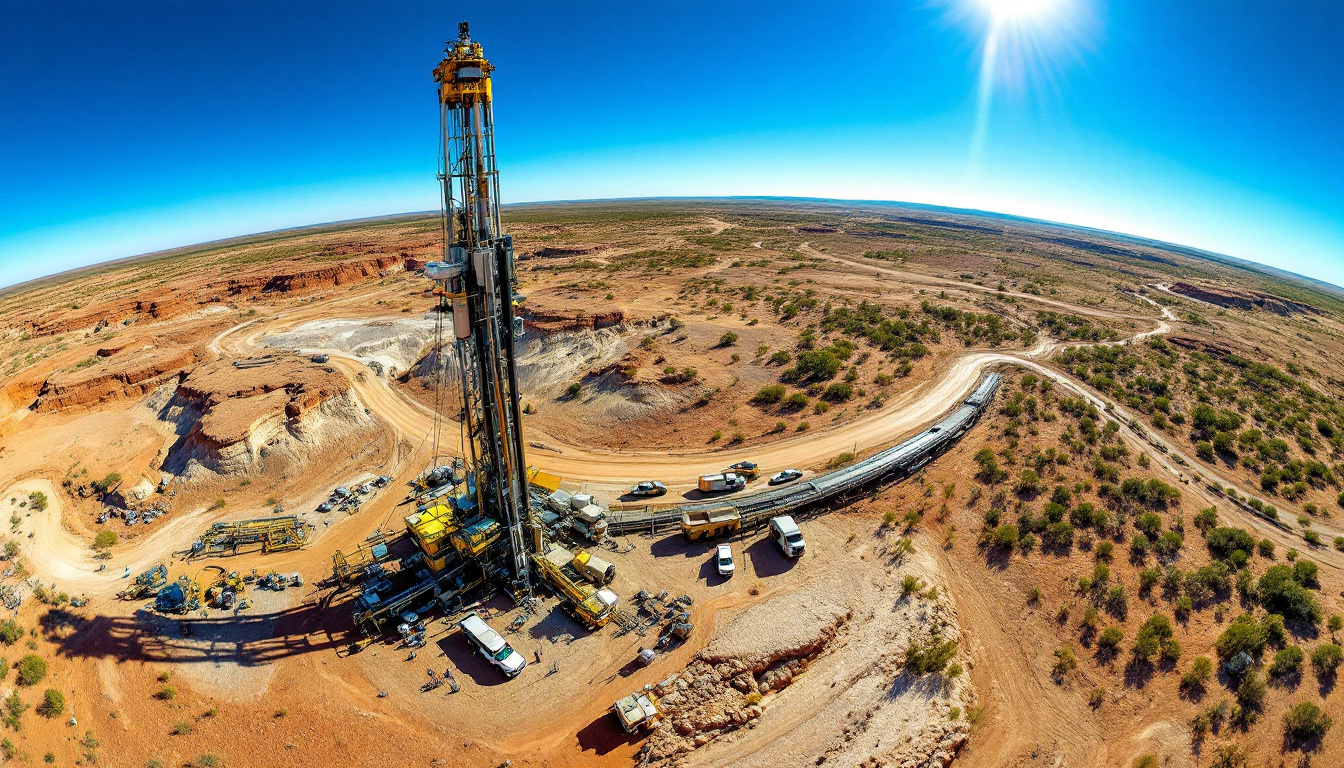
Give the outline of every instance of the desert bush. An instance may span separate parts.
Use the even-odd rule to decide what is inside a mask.
[[[751,398],[752,403],[764,405],[773,405],[780,401],[788,391],[784,389],[784,385],[767,385],[762,387]]]
[[[906,670],[918,675],[941,672],[956,653],[958,643],[954,640],[944,640],[935,630],[924,640],[912,641],[906,651]]]
[[[1202,691],[1212,677],[1212,662],[1206,657],[1201,656],[1194,659],[1189,670],[1182,675],[1180,682],[1180,689],[1188,691]]]
[[[850,400],[854,395],[854,389],[851,384],[844,382],[836,382],[829,385],[825,390],[822,396],[826,400],[834,402],[844,402]]]
[[[1344,649],[1334,643],[1324,643],[1314,648],[1311,654],[1311,662],[1318,678],[1327,681],[1332,681],[1342,660],[1344,662]]]
[[[1263,627],[1249,614],[1243,614],[1232,621],[1220,635],[1215,643],[1215,650],[1221,660],[1226,661],[1241,652],[1245,652],[1254,659],[1259,657],[1263,652],[1267,641]]]
[[[1260,602],[1269,611],[1280,614],[1286,618],[1308,622],[1314,625],[1319,624],[1321,617],[1320,608],[1308,590],[1295,577],[1294,570],[1285,565],[1277,565],[1269,568],[1260,578],[1257,589]]]
[[[16,680],[20,686],[32,686],[42,681],[46,676],[48,669],[47,662],[37,655],[31,653],[24,656],[18,663],[18,674]]]
[[[1118,625],[1110,625],[1101,632],[1097,639],[1097,644],[1098,648],[1104,651],[1112,651],[1118,647],[1123,637],[1123,631]]]
[[[12,619],[8,619],[0,623],[0,641],[7,645],[12,645],[24,636],[24,630],[17,622]]]
[[[1266,673],[1272,678],[1282,678],[1299,674],[1305,657],[1304,652],[1297,645],[1290,645],[1279,651],[1275,655],[1272,663]]]
[[[54,689],[47,689],[44,693],[43,702],[39,705],[37,710],[40,715],[49,718],[55,718],[60,716],[65,711],[65,698],[61,691]]]
[[[832,469],[844,466],[854,461],[855,457],[853,453],[849,452],[844,452],[829,460],[826,465],[828,469]]]
[[[1323,737],[1333,724],[1332,718],[1323,712],[1318,705],[1310,701],[1303,701],[1293,706],[1285,713],[1283,721],[1285,738],[1290,744],[1299,745]]]
[[[991,536],[991,541],[994,546],[1002,550],[1011,550],[1016,546],[1019,540],[1019,532],[1016,525],[1009,523],[1005,523],[994,530]]]

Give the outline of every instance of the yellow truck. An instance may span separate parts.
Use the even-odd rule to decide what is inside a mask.
[[[687,541],[704,540],[720,536],[731,535],[741,529],[741,517],[737,509],[729,506],[714,509],[686,511],[682,513],[681,528],[682,532]]]
[[[540,575],[554,590],[561,601],[562,607],[589,630],[599,629],[609,622],[618,601],[617,595],[610,589],[597,587],[586,582],[573,568],[574,555],[563,548],[554,545],[543,555],[533,554],[533,561]]]
[[[650,730],[660,722],[663,716],[657,697],[650,690],[642,689],[631,694],[614,703],[611,710],[626,733],[633,734],[641,730]]]

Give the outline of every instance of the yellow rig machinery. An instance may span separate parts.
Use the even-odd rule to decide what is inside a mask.
[[[441,185],[443,258],[425,265],[424,275],[434,282],[438,303],[435,345],[435,413],[433,466],[417,481],[418,511],[406,517],[406,527],[416,551],[394,562],[389,542],[363,547],[351,557],[335,554],[336,579],[343,584],[360,583],[363,592],[354,604],[355,622],[365,634],[376,635],[423,612],[460,606],[466,592],[487,582],[505,583],[515,595],[530,594],[536,583],[534,552],[545,548],[542,533],[530,515],[529,482],[533,477],[525,463],[514,342],[524,331],[515,309],[524,299],[517,293],[512,240],[501,228],[493,127],[491,64],[462,21],[458,39],[447,44],[445,57],[433,71],[440,108],[441,156],[438,177]],[[458,456],[445,464],[445,431],[458,430]],[[557,487],[559,479],[546,474],[542,487]]]
[[[459,38],[447,46],[447,56],[434,71],[440,105],[442,216],[445,259],[425,265],[425,275],[439,285],[439,366],[447,366],[446,342],[442,330],[449,315],[461,397],[460,421],[463,467],[470,493],[456,500],[468,505],[458,513],[499,521],[508,544],[508,567],[517,592],[531,589],[531,567],[524,528],[529,508],[527,468],[524,457],[514,339],[523,329],[514,307],[523,299],[517,294],[512,239],[502,231],[499,208],[499,181],[495,161],[491,75],[494,66],[485,58],[480,44],[470,39],[467,22],[459,24]],[[445,403],[438,403],[435,441],[437,462]],[[447,388],[438,387],[440,400]]]

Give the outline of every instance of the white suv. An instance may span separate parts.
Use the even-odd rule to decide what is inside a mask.
[[[735,570],[735,563],[732,550],[730,544],[717,544],[715,557],[718,574],[722,577],[731,577]]]
[[[491,664],[497,667],[509,678],[516,677],[526,665],[525,660],[494,630],[487,625],[475,612],[469,614],[458,623],[464,634],[479,650]]]

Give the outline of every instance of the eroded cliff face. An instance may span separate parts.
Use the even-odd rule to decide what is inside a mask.
[[[1177,282],[1171,286],[1172,292],[1219,306],[1247,311],[1259,308],[1284,317],[1297,313],[1322,314],[1321,310],[1311,305],[1268,294],[1210,286],[1201,286],[1183,282]]]
[[[544,334],[551,334],[608,328],[622,324],[626,319],[623,312],[616,308],[596,308],[592,310],[530,307],[525,307],[521,313],[526,327]]]
[[[168,452],[162,469],[192,478],[206,473],[239,474],[262,468],[270,457],[297,460],[361,431],[375,428],[374,422],[351,392],[348,380],[338,372],[296,356],[276,356],[273,363],[239,370],[226,360],[200,365],[183,379],[161,416],[177,425],[179,439]]]
[[[182,377],[197,362],[193,350],[177,347],[142,348],[113,350],[108,356],[98,355],[97,361],[85,367],[54,372],[44,381],[31,407],[38,412],[48,412],[95,405],[125,399],[137,398],[166,383]]]
[[[335,255],[353,257],[331,261],[290,260],[256,266],[214,271],[199,279],[179,278],[172,283],[148,288],[138,286],[126,287],[123,295],[86,306],[49,303],[43,307],[12,318],[16,327],[36,337],[86,330],[98,333],[108,328],[132,326],[138,323],[159,321],[216,307],[221,311],[229,307],[227,302],[260,298],[268,294],[310,293],[336,287],[377,280],[404,269],[417,270],[423,266],[424,256],[414,257],[406,251],[379,253],[370,248],[347,248],[348,252]]]
[[[406,256],[398,254],[337,262],[326,265],[276,274],[262,274],[228,280],[227,294],[236,297],[245,297],[268,293],[310,292],[340,286],[381,279],[391,272],[403,270]]]

